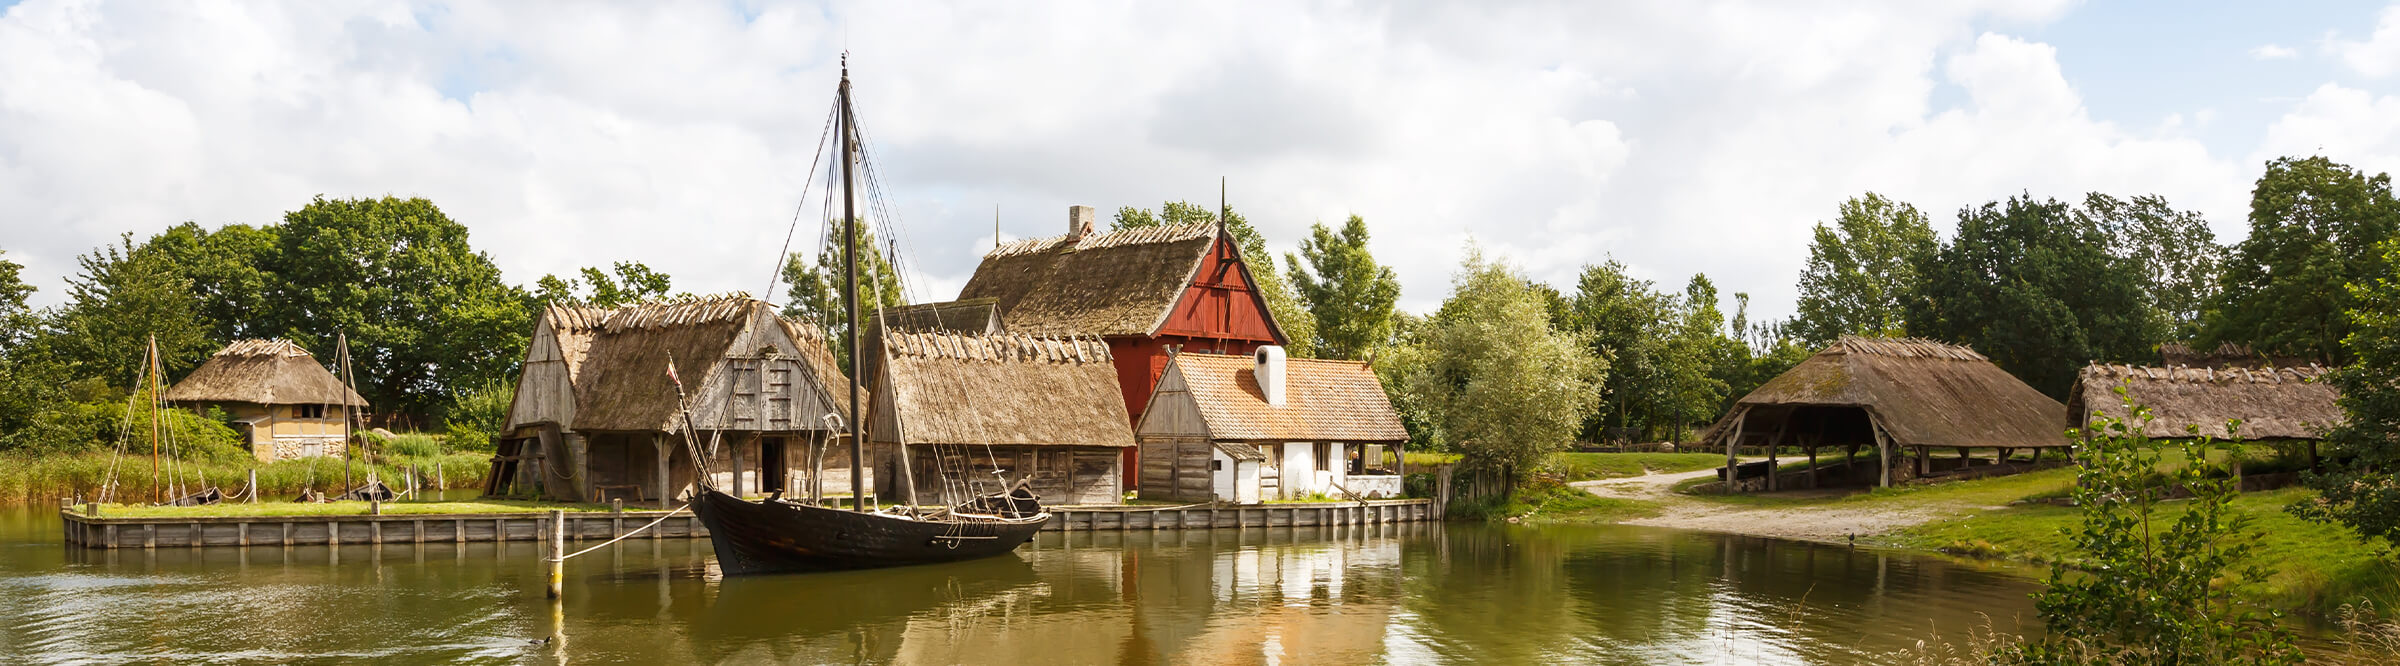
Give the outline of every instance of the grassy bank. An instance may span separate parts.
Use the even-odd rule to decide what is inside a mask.
[[[1695,471],[1723,466],[1725,458],[1722,454],[1700,453],[1560,453],[1553,455],[1552,462],[1562,479],[1569,482]]]
[[[229,494],[240,492],[251,470],[257,469],[262,501],[286,501],[304,489],[333,490],[342,484],[343,464],[339,458],[316,458],[261,464],[251,461],[160,461],[162,484],[168,471],[178,467],[186,488],[193,491],[210,484]],[[14,454],[0,455],[0,503],[55,503],[59,497],[96,497],[109,472],[112,457],[104,452],[63,455],[33,456]],[[489,467],[489,453],[454,453],[417,457],[390,457],[378,466],[354,461],[350,469],[354,483],[362,483],[372,473],[396,487],[406,467],[414,464],[430,481],[437,465],[449,488],[479,487]],[[152,495],[150,458],[129,456],[116,461],[119,497],[144,500]]]
[[[2283,509],[2313,494],[2313,490],[2293,488],[2244,494],[2232,503],[2233,514],[2250,521],[2247,531],[2257,536],[2250,560],[2235,563],[2236,567],[2255,566],[2270,573],[2254,593],[2271,606],[2329,615],[2343,604],[2368,599],[2379,608],[2395,608],[2400,599],[2400,570],[2390,549],[2364,543],[2348,528],[2298,519]],[[2081,518],[2076,508],[2031,503],[1916,526],[1879,539],[1891,545],[1968,557],[2046,564],[2059,561],[2071,566],[2078,564],[2062,530],[2077,528]],[[2171,501],[2157,521],[2173,521],[2181,514],[2179,504]]]
[[[1696,508],[1735,508],[1764,511],[1762,518],[1786,511],[1797,517],[1813,511],[1915,511],[1935,516],[1929,521],[1861,541],[1882,546],[1942,553],[1957,557],[2037,564],[2077,564],[2063,530],[2080,525],[2078,509],[2031,500],[2063,496],[2075,483],[2074,469],[2062,468],[2007,476],[1864,491],[1829,497],[1804,492],[1697,496],[1684,491],[1714,479],[1687,480],[1673,496],[1656,500],[1602,499],[1587,505],[1568,498],[1544,499],[1531,492],[1521,506],[1536,511],[1532,518],[1546,522],[1618,522]],[[2303,521],[2283,509],[2314,491],[2291,488],[2243,495],[2233,505],[2234,512],[2248,520],[2257,545],[2248,564],[2271,573],[2251,592],[2262,604],[2331,618],[2343,604],[2369,600],[2378,608],[2400,608],[2400,553],[2360,539],[2346,527]],[[2179,512],[2178,502],[2168,502],[2161,520],[2172,521]]]

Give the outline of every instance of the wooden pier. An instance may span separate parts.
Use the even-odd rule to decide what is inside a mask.
[[[224,546],[256,546],[449,543],[547,540],[553,529],[549,512],[464,514],[189,517],[95,517],[71,506],[60,509],[65,543],[98,549]],[[1440,520],[1440,512],[1431,499],[1406,499],[1303,504],[1083,507],[1058,507],[1045,531],[1098,531],[1240,529],[1381,524]],[[564,534],[568,541],[611,540],[662,518],[669,511],[615,511],[565,513]],[[667,517],[648,532],[631,537],[655,539],[706,537],[708,532],[696,517],[687,512]]]

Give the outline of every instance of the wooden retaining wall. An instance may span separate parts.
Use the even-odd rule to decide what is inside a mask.
[[[97,549],[215,546],[256,546],[541,541],[550,533],[548,512],[491,514],[254,516],[246,517],[94,517],[69,507],[60,511],[66,543]],[[1057,508],[1045,531],[1083,531],[1224,529],[1381,524],[1438,520],[1432,500],[1409,499],[1359,502],[1226,506]],[[616,538],[662,517],[667,511],[627,511],[566,513],[566,532],[570,540],[595,541]],[[708,536],[705,527],[689,512],[670,517],[634,539],[692,538]]]
[[[1438,520],[1432,499],[1401,499],[1354,502],[1223,506],[1201,505],[1174,507],[1083,507],[1054,510],[1055,518],[1042,530],[1051,531],[1161,530],[1166,529],[1229,529],[1376,524]]]

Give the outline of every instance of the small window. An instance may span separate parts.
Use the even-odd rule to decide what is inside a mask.
[[[319,404],[304,404],[294,406],[296,418],[309,419],[320,419],[325,418],[325,405]]]
[[[1317,471],[1331,471],[1332,444],[1321,442],[1316,444],[1314,454]]]
[[[1211,471],[1221,471],[1223,468],[1223,459],[1212,459],[1210,461],[1210,467]]]

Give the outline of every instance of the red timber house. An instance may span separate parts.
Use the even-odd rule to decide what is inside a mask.
[[[1287,339],[1270,314],[1233,237],[1217,224],[1201,223],[1095,232],[1095,208],[1070,206],[1067,235],[1020,240],[998,246],[986,255],[958,298],[995,300],[1003,328],[1010,333],[1038,336],[1097,335],[1105,340],[1112,354],[1130,424],[1137,424],[1156,384],[1176,351],[1248,355],[1262,345],[1286,345]],[[1128,448],[1124,462],[1126,479],[1136,478],[1137,453]]]

